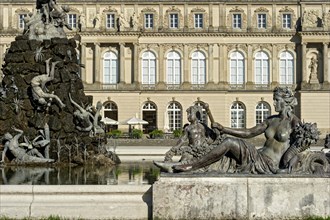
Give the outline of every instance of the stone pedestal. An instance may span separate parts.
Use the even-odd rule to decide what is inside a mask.
[[[174,174],[161,177],[153,186],[153,218],[156,219],[298,219],[313,216],[325,217],[330,216],[330,178],[326,177],[323,178],[298,176],[246,176],[236,175],[218,176],[210,175],[206,176],[172,175]]]

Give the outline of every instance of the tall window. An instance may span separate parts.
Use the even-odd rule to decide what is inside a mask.
[[[206,61],[205,56],[202,52],[198,51],[197,51],[192,54],[192,74],[191,78],[192,84],[205,84],[206,78]]]
[[[231,53],[230,60],[230,84],[243,84],[244,82],[245,71],[244,68],[244,58],[242,54],[240,52],[236,51],[236,52]]]
[[[170,21],[169,19],[170,28],[178,28],[179,24],[177,23],[179,22],[178,19],[178,14],[170,14],[169,17]]]
[[[178,129],[182,129],[182,109],[179,103],[175,102],[171,102],[167,109],[168,117],[169,130],[172,131]]]
[[[18,20],[19,24],[19,28],[21,29],[24,29],[25,25],[24,18],[28,15],[26,14],[19,14],[19,19],[18,17],[19,21]]]
[[[245,128],[245,108],[242,103],[236,102],[232,104],[231,109],[231,127],[234,128]]]
[[[280,53],[280,84],[293,84],[294,78],[294,62],[293,57],[291,53],[287,51]]]
[[[266,18],[266,14],[258,14],[257,17],[258,21],[257,19],[257,24],[258,28],[264,28],[265,30],[266,26],[266,21],[267,23]]]
[[[144,125],[143,124],[143,128],[144,132],[148,133],[156,129],[157,127],[157,109],[156,105],[152,102],[147,102],[143,105],[142,110],[142,119],[148,122],[148,124]]]
[[[181,58],[180,56],[177,52],[173,51],[172,51],[167,54],[167,83],[170,84],[180,84],[181,82]]]
[[[145,14],[145,28],[150,29],[152,29],[154,25],[154,18],[153,14]]]
[[[118,59],[116,54],[112,52],[108,52],[104,54],[104,72],[103,76],[104,76],[103,80],[104,84],[117,84],[119,80],[118,73]]]
[[[142,84],[155,84],[156,78],[156,58],[154,54],[150,51],[147,51],[143,53],[142,58]]]
[[[115,28],[115,14],[107,14],[106,17],[106,28],[110,29]]]
[[[242,27],[242,19],[241,14],[233,14],[233,28],[236,28],[241,29]]]
[[[270,116],[270,107],[268,103],[264,102],[260,102],[256,107],[256,124],[260,124],[261,123]]]
[[[203,14],[199,13],[195,13],[197,14],[194,14],[194,27],[197,28],[203,28]]]
[[[291,14],[283,14],[282,17],[282,27],[286,29],[291,29],[292,25],[291,27]]]
[[[269,84],[269,60],[268,55],[264,52],[257,52],[255,56],[255,83],[258,84]]]
[[[77,15],[75,14],[68,14],[68,25],[72,28],[77,28]]]

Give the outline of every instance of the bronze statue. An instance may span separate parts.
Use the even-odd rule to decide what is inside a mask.
[[[216,128],[222,133],[234,136],[225,138],[217,147],[213,149],[207,154],[192,163],[175,165],[173,167],[175,172],[196,170],[210,165],[220,160],[225,156],[236,161],[234,172],[240,173],[273,174],[287,172],[292,172],[292,167],[296,165],[297,158],[293,159],[300,152],[296,151],[295,153],[287,152],[290,147],[294,143],[297,137],[293,137],[294,133],[293,131],[302,124],[299,118],[293,114],[293,109],[297,104],[297,100],[294,96],[293,92],[288,88],[277,87],[274,91],[273,96],[275,110],[280,114],[271,116],[262,123],[250,129],[239,129],[227,128],[216,122],[212,123],[212,128]],[[251,138],[264,133],[266,140],[263,147],[258,150],[241,138]],[[321,159],[321,170],[327,171],[328,165],[323,154],[317,155]],[[308,143],[300,142],[297,145],[305,144],[305,148],[318,139],[318,136],[314,136]],[[313,125],[303,129],[310,129],[309,133],[315,134]],[[314,167],[303,169],[303,171],[315,172]],[[282,160],[284,155],[286,155],[285,161]],[[311,158],[316,158],[314,154]],[[311,163],[316,162],[313,159]],[[320,171],[319,167],[316,172]]]

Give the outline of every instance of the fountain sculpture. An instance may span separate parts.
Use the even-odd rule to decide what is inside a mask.
[[[316,143],[319,138],[319,133],[316,123],[302,123],[299,118],[293,114],[293,109],[298,103],[291,89],[287,88],[277,87],[274,91],[274,103],[275,109],[279,114],[267,118],[264,122],[249,129],[235,129],[225,127],[214,121],[208,105],[204,106],[211,120],[211,128],[204,129],[205,125],[197,121],[201,111],[197,110],[197,106],[191,107],[187,110],[188,114],[188,119],[191,124],[185,128],[185,135],[189,140],[189,147],[182,148],[182,140],[166,154],[164,162],[153,162],[159,167],[167,172],[202,171],[216,171],[224,173],[281,174],[289,173],[310,174],[317,174],[321,175],[330,171],[329,159],[323,151],[318,152],[308,151],[310,145]],[[258,149],[247,142],[243,138],[251,138],[263,133],[265,134],[266,140],[263,147]],[[184,155],[179,162],[172,162],[170,157],[178,153]],[[211,138],[210,132],[215,138]],[[224,135],[232,135],[224,138]]]
[[[108,152],[102,147],[106,142],[105,134],[102,128],[100,112],[102,105],[99,101],[96,107],[92,107],[92,97],[85,95],[82,81],[80,77],[80,69],[84,66],[79,64],[76,49],[77,45],[75,39],[68,39],[63,29],[65,27],[70,28],[66,20],[69,7],[56,5],[56,1],[50,0],[46,1],[37,1],[36,11],[25,19],[26,28],[23,35],[17,37],[10,47],[5,56],[5,63],[2,68],[4,76],[0,89],[0,134],[2,138],[3,153],[1,159],[1,163],[38,163],[63,162],[84,162],[97,154],[105,154],[105,163],[114,163],[111,157],[115,156],[112,152]],[[116,156],[115,162],[120,162]],[[75,157],[71,156],[75,152]]]

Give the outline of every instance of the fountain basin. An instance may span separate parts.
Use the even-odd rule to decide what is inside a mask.
[[[71,219],[76,219],[80,218],[85,219],[150,219],[152,207],[152,198],[151,185],[77,185],[1,185],[0,206],[0,216],[4,216],[19,219],[27,217],[32,218],[37,218],[46,217],[53,215]]]

